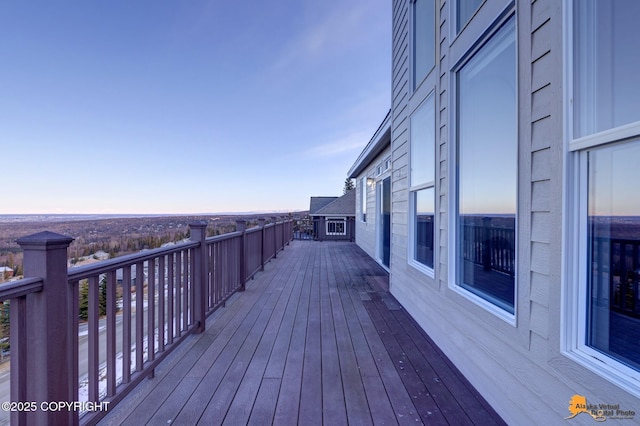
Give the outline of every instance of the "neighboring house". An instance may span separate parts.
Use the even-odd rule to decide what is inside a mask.
[[[311,197],[309,215],[313,221],[313,226],[315,239],[319,241],[330,240],[341,240],[354,241],[355,237],[355,225],[354,220],[355,214],[356,190],[348,190],[342,197]]]
[[[130,285],[135,286],[137,282],[137,265],[132,265],[130,273],[131,279]],[[116,269],[116,278],[117,284],[122,285],[124,280],[124,269]],[[145,266],[143,273],[143,285],[147,280],[147,271]]]
[[[356,232],[358,245],[387,269],[389,268],[391,240],[391,118],[390,110],[379,127],[348,173],[348,177],[356,180]]]
[[[640,93],[637,18],[640,14],[640,2],[580,0],[450,0],[393,0],[392,79],[391,113],[348,173],[357,179],[357,243],[375,258],[381,259],[379,231],[390,199],[390,288],[393,295],[509,424],[557,424],[574,415],[568,422],[592,422],[590,406],[606,410],[599,415],[609,419],[633,417],[640,422],[640,185]],[[390,153],[391,169],[378,178],[377,166]],[[383,148],[386,129],[390,129],[390,148]]]
[[[13,277],[14,273],[13,269],[5,266],[1,266],[0,269],[0,281]]]

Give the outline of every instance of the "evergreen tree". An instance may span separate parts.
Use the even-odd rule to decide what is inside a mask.
[[[343,194],[346,194],[348,190],[353,190],[355,187],[353,182],[350,178],[346,178],[344,184]]]
[[[89,284],[87,280],[81,280],[79,287],[79,318],[82,320],[88,320],[89,288]],[[99,282],[98,289],[99,292],[98,297],[99,297],[98,304],[99,316],[104,316],[107,312],[106,308],[107,298],[107,286],[106,275],[103,275]]]
[[[79,284],[79,316],[80,320],[87,320],[88,316],[88,309],[89,289],[89,285],[87,280],[82,280]]]
[[[99,316],[103,316],[107,314],[107,284],[106,275],[103,275],[100,281],[99,286]]]

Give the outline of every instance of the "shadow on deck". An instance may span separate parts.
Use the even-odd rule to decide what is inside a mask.
[[[245,292],[237,294],[208,319],[206,333],[191,336],[157,368],[154,379],[145,380],[105,417],[100,424],[230,424],[323,424],[330,425],[353,424],[504,424],[500,418],[387,291],[389,276],[354,243],[295,241],[249,283]]]

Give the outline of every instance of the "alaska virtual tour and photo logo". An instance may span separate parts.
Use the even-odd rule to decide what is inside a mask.
[[[596,421],[603,422],[609,419],[633,419],[636,414],[636,411],[630,410],[622,409],[619,404],[610,404],[606,403],[591,404],[587,403],[586,397],[578,394],[571,396],[568,409],[571,415],[565,418],[565,420],[573,418],[580,414],[585,413],[590,416]]]

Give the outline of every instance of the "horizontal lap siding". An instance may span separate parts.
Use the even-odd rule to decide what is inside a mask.
[[[439,48],[437,53],[439,58],[438,77],[438,82],[435,93],[437,94],[436,101],[436,157],[437,165],[436,169],[437,189],[436,211],[440,213],[438,217],[438,224],[439,231],[435,243],[439,250],[435,260],[438,265],[439,280],[436,280],[441,289],[446,289],[448,276],[447,272],[448,264],[447,258],[448,218],[448,173],[449,129],[448,125],[449,121],[449,99],[450,93],[448,89],[449,85],[448,45],[449,23],[448,14],[449,4],[442,0],[439,15]]]
[[[554,157],[561,152],[562,142],[561,111],[561,55],[558,35],[560,35],[561,11],[551,5],[548,0],[540,0],[531,4],[528,30],[531,35],[527,43],[527,63],[531,74],[527,83],[530,94],[528,101],[530,108],[529,117],[525,124],[527,136],[526,147],[529,154],[530,176],[527,194],[530,214],[527,218],[531,230],[528,236],[529,246],[525,254],[529,255],[526,276],[528,283],[530,307],[528,325],[530,331],[529,342],[532,358],[542,358],[539,353],[545,345],[549,345],[549,291],[542,290],[551,286],[552,275],[551,254],[553,250],[551,244],[552,230],[561,230],[560,202],[561,193],[556,190],[552,193],[547,190],[552,187],[561,188],[560,174],[553,174],[552,169],[562,170],[561,158]],[[546,203],[541,197],[546,197]],[[547,348],[543,353],[549,353]],[[552,203],[552,197],[556,197]]]
[[[367,187],[367,205],[366,222],[362,222],[360,213],[356,218],[356,243],[372,258],[377,259],[377,194],[376,183]],[[376,169],[377,165],[392,154],[390,146],[372,161],[362,174],[357,177],[357,184],[361,185],[361,180],[363,177],[376,179]],[[357,205],[359,206],[362,201],[359,197],[360,192],[358,190],[358,196]],[[357,212],[361,213],[360,208]]]
[[[461,58],[450,56],[450,44],[468,43],[470,35],[450,40],[450,4],[444,1],[437,2],[437,58],[435,77],[428,77],[435,89],[436,123],[436,174],[437,247],[435,280],[408,264],[408,190],[409,116],[413,107],[421,101],[412,90],[409,78],[409,1],[394,1],[394,35],[392,129],[392,144],[394,164],[394,202],[393,209],[394,235],[392,253],[391,290],[397,298],[509,423],[534,424],[560,422],[566,415],[566,408],[573,389],[557,379],[558,372],[548,365],[553,346],[558,344],[559,333],[558,316],[550,315],[550,309],[559,309],[550,299],[559,299],[560,239],[556,237],[561,225],[562,145],[561,36],[562,6],[553,0],[518,0],[516,6],[518,27],[518,147],[519,151],[518,224],[517,326],[510,325],[451,290],[448,273],[448,238],[451,224],[449,218],[449,177],[454,168],[449,162],[452,111],[450,87],[454,84],[451,66]],[[488,27],[495,16],[492,12],[501,10],[500,2],[488,0],[478,15]],[[532,415],[530,407],[543,407]],[[480,36],[484,32],[476,27],[472,29]],[[457,46],[456,54],[465,49]],[[420,96],[429,91],[420,89]]]
[[[448,276],[449,261],[448,244],[452,222],[449,210],[451,199],[449,178],[455,171],[455,163],[450,163],[451,145],[455,143],[455,129],[449,128],[455,121],[455,100],[451,89],[455,83],[454,64],[460,64],[478,39],[488,33],[496,18],[511,4],[506,0],[486,0],[462,33],[456,36],[450,34],[450,3],[443,1],[437,2],[436,19],[436,69],[414,93],[409,80],[411,61],[408,55],[410,48],[409,1],[395,0],[394,5],[394,32],[392,138],[394,166],[393,242],[390,281],[391,292],[509,424],[557,424],[570,414],[566,408],[573,394],[586,395],[589,400],[604,402],[612,400],[627,407],[638,407],[638,400],[606,380],[585,369],[561,353],[562,250],[564,149],[563,62],[563,5],[555,0],[516,0],[518,72],[518,189],[516,322],[511,325],[470,300],[452,287],[454,277]],[[408,198],[409,115],[430,91],[430,86],[435,89],[436,125],[436,225],[438,229],[435,280],[409,264],[408,242],[413,236],[408,235],[409,207]]]
[[[393,69],[392,106],[392,130],[391,134],[393,170],[392,179],[392,218],[391,269],[395,270],[404,266],[406,262],[408,199],[408,141],[409,135],[408,104],[411,87],[410,77],[409,38],[409,2],[401,1],[394,1],[393,9],[394,41]]]

